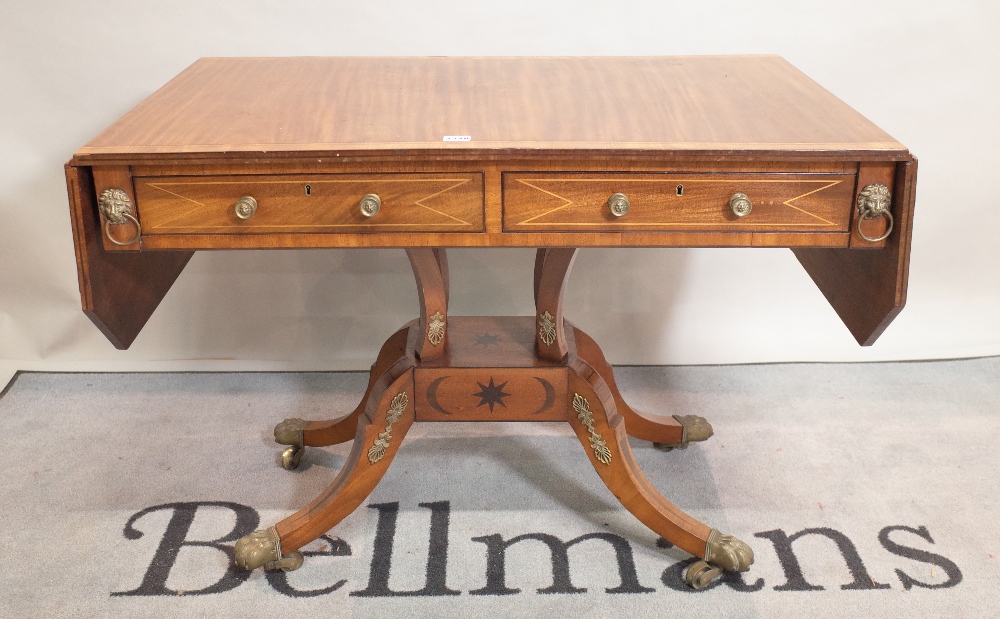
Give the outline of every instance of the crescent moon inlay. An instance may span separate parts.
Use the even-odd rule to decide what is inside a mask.
[[[545,391],[546,398],[540,409],[531,414],[537,415],[552,407],[555,401],[556,392],[552,384],[542,378],[536,376],[535,379],[541,384]]]
[[[437,390],[441,383],[451,376],[443,376],[433,380],[428,387],[426,393],[427,400],[431,407],[442,414],[447,415],[452,414],[443,408],[438,401],[437,396]]]

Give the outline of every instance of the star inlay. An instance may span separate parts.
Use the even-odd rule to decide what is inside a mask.
[[[512,395],[503,391],[503,387],[508,383],[506,382],[496,386],[493,377],[490,377],[489,385],[484,385],[477,381],[478,386],[481,388],[480,392],[471,395],[481,398],[480,403],[476,406],[488,405],[492,414],[495,405],[498,404],[506,408],[503,398]]]
[[[477,336],[476,335],[475,345],[482,346],[487,348],[494,345],[499,345],[499,336],[495,334],[487,333],[483,333]]]

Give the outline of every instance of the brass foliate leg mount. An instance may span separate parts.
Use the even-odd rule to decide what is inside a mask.
[[[685,573],[684,579],[693,589],[701,589],[705,587],[714,579],[726,571],[740,572],[747,571],[754,560],[753,551],[747,544],[731,535],[725,535],[714,529],[710,533],[706,546],[705,559],[692,564]]]
[[[267,570],[280,569],[287,572],[298,569],[303,564],[303,555],[297,551],[282,555],[280,539],[274,526],[267,529],[258,530],[242,538],[236,542],[234,549],[234,559],[237,566],[243,569],[252,570],[262,566]]]
[[[678,443],[653,443],[654,448],[666,452],[672,451],[674,449],[686,449],[691,442],[696,442],[705,441],[713,435],[714,431],[711,425],[705,418],[694,415],[675,415],[674,417],[683,427],[682,441]]]
[[[274,430],[274,436],[277,443],[290,446],[282,452],[282,467],[287,470],[293,470],[297,468],[304,452],[304,438],[303,434],[305,427],[311,422],[298,418],[289,418],[278,424]]]

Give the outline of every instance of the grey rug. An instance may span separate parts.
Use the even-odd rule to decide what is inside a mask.
[[[999,518],[1000,358],[932,363],[621,368],[616,373],[627,400],[650,411],[706,415],[716,428],[715,438],[687,450],[662,453],[633,440],[639,462],[654,485],[690,514],[753,545],[757,559],[750,572],[693,593],[679,579],[691,557],[664,543],[627,513],[602,484],[568,427],[561,424],[416,424],[385,478],[364,505],[310,548],[303,569],[287,574],[231,571],[229,551],[236,537],[273,523],[307,503],[332,480],[351,446],[309,449],[298,472],[281,470],[270,428],[285,417],[331,418],[353,408],[367,381],[358,373],[208,374],[20,374],[0,403],[0,617],[535,617],[539,616],[910,617],[1000,617],[1000,529]]]

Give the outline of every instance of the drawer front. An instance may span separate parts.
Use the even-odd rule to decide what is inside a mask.
[[[556,231],[635,231],[846,232],[849,226],[855,181],[855,174],[749,173],[714,174],[679,173],[616,174],[612,173],[542,173],[508,172],[503,175],[504,230],[525,232]],[[743,193],[752,203],[750,213],[737,217],[729,200],[736,193]],[[616,217],[607,203],[613,194],[623,194],[629,202],[627,213]]]
[[[337,233],[394,232],[476,232],[484,230],[483,173],[432,174],[400,173],[396,174],[319,174],[278,176],[238,175],[230,176],[136,177],[134,181],[137,207],[144,235],[169,234]],[[362,213],[360,203],[367,194],[376,194],[381,202],[377,212],[370,217]],[[237,216],[236,203],[244,196],[253,197],[256,208],[246,220]]]

